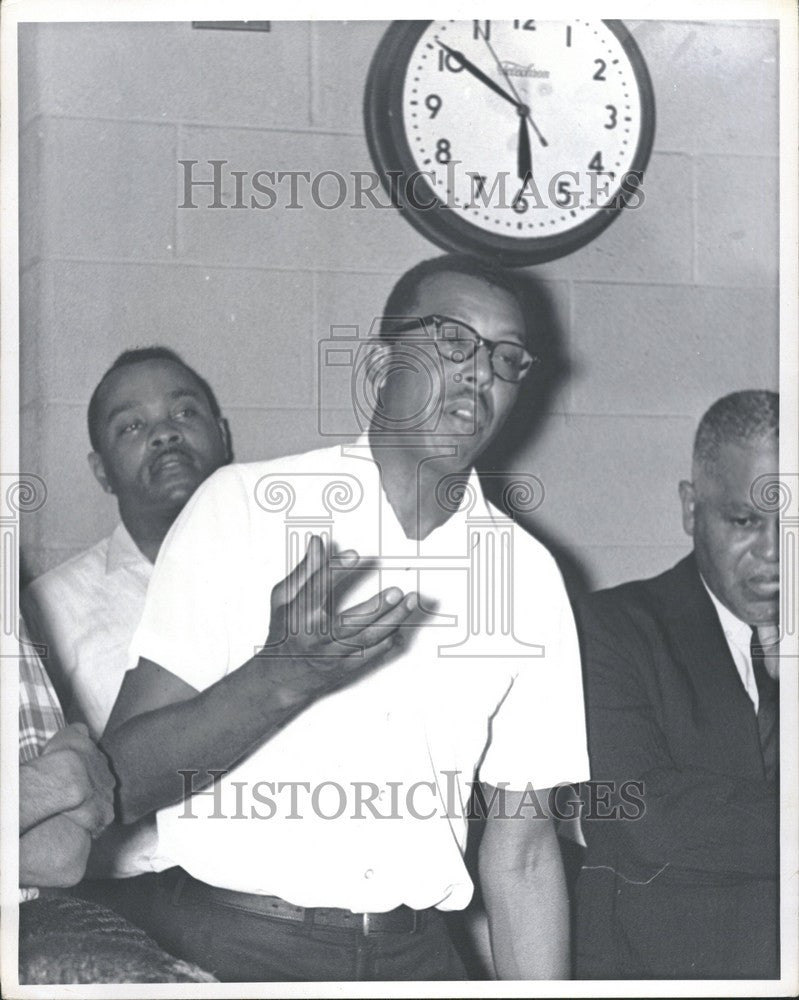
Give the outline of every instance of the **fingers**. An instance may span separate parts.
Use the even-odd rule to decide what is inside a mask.
[[[305,587],[310,579],[319,569],[325,558],[325,547],[321,538],[316,535],[312,535],[308,543],[305,556],[289,574],[272,589],[271,600],[273,610],[280,606],[288,605],[294,601],[301,589]]]
[[[371,647],[360,649],[341,660],[340,665],[343,670],[342,681],[348,682],[386,664],[400,653],[402,645],[397,632],[392,631]]]
[[[89,736],[86,725],[76,723],[65,727],[58,731],[45,746],[42,751],[42,756],[68,752],[64,760],[75,761],[74,766],[80,768],[85,774],[94,790],[100,793],[110,794],[114,790],[115,782],[106,758]]]
[[[402,653],[407,644],[408,638],[407,631],[399,631],[395,627],[372,645],[368,647],[362,645],[359,638],[355,640],[359,648],[349,655],[336,661],[337,678],[337,688],[352,683],[365,675],[386,665]],[[409,612],[409,618],[414,613]]]
[[[34,763],[46,780],[44,796],[55,813],[76,813],[76,821],[94,835],[113,820],[113,805],[114,779],[103,754],[90,743],[88,752],[63,742],[61,747],[51,748],[47,755],[42,754]]]
[[[377,569],[379,563],[373,558],[362,558],[353,550],[347,550],[340,553],[336,559],[331,561],[330,584],[330,609],[340,607],[347,593],[362,581],[364,573]]]
[[[388,612],[400,606],[404,596],[403,592],[397,587],[390,587],[374,594],[366,600],[343,610],[337,614],[334,631],[336,638],[345,638],[355,635],[360,631],[372,624]]]
[[[322,683],[324,692],[329,693],[354,682],[369,673],[388,663],[400,650],[397,632],[392,632],[368,649],[358,648],[350,654],[336,657],[332,659],[317,661],[314,672],[318,680]]]
[[[101,792],[112,794],[116,783],[104,753],[92,744],[91,753],[86,755],[87,768],[94,787]]]
[[[290,629],[296,634],[301,631],[307,636],[318,635],[321,639],[329,634],[329,621],[332,615],[334,597],[353,577],[355,571],[364,569],[355,550],[346,550],[337,557],[336,577],[334,582],[331,553],[323,539],[319,538],[319,558],[314,563],[312,570],[306,574],[305,582],[298,588],[288,609]]]
[[[307,634],[312,635],[319,625],[322,631],[326,630],[329,613],[328,604],[329,582],[330,571],[329,566],[329,550],[320,537],[321,551],[321,556],[314,571],[304,586],[305,608],[304,626]]]
[[[415,592],[405,596],[399,588],[391,587],[368,600],[346,610],[339,616],[335,632],[336,638],[350,642],[355,641],[359,647],[366,648],[376,645],[403,625],[407,623],[418,607],[418,596]]]
[[[394,649],[398,654],[409,646],[417,632],[435,618],[438,606],[437,602],[424,599],[417,593],[411,593],[398,605],[378,618],[374,623],[366,626],[356,635],[348,639],[347,643],[361,648],[363,655],[367,655],[388,636],[393,637]]]
[[[360,558],[354,550],[346,550],[333,559],[329,547],[319,536],[311,536],[304,559],[272,592],[272,612],[268,637],[264,647],[264,655],[276,655],[276,651],[300,657],[346,657],[353,653],[361,657],[364,651],[379,647],[376,659],[388,646],[387,640],[404,628],[417,629],[423,622],[424,614],[420,608],[418,594],[405,595],[397,586],[388,588],[334,616],[333,609],[341,605],[341,595],[359,579],[359,574],[375,568],[374,560]]]
[[[114,819],[113,797],[109,794],[100,795],[96,793],[79,806],[65,812],[64,815],[83,828],[95,839],[104,829],[112,823]]]
[[[270,636],[267,641],[267,645],[285,642],[288,635],[307,634],[317,618],[312,616],[313,609],[311,605],[312,581],[318,577],[327,560],[324,543],[318,535],[311,535],[304,557],[290,573],[271,590]],[[318,616],[318,607],[314,613]]]

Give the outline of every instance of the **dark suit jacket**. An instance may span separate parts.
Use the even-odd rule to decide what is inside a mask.
[[[583,818],[588,849],[578,882],[576,923],[577,975],[581,978],[769,978],[778,976],[778,804],[775,786],[766,781],[753,706],[738,675],[714,608],[701,581],[692,555],[664,574],[591,595],[578,610],[584,661],[592,782],[615,782],[613,794],[597,788],[585,797],[596,818]],[[635,786],[619,787],[627,781],[642,782],[643,815]],[[606,818],[621,809],[629,818]]]

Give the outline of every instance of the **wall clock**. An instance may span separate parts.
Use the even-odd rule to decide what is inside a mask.
[[[367,139],[374,164],[393,203],[422,234],[444,249],[491,257],[501,263],[517,266],[539,263],[571,253],[598,235],[623,209],[641,208],[645,199],[642,181],[654,139],[655,113],[651,81],[640,50],[621,21],[574,19],[566,21],[506,20],[397,21],[390,26],[375,52],[367,79],[364,108]]]

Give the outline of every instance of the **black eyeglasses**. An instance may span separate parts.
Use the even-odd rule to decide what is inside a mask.
[[[493,372],[501,380],[513,383],[520,383],[533,367],[541,362],[540,357],[533,355],[517,342],[488,340],[480,335],[478,331],[463,321],[440,315],[429,315],[421,318],[400,319],[386,318],[383,327],[384,333],[389,336],[408,332],[423,325],[428,332],[432,325],[434,342],[439,353],[443,358],[456,364],[461,364],[473,357],[479,347],[486,348]]]

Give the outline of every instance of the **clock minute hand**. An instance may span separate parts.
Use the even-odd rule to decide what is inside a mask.
[[[459,62],[461,66],[477,79],[501,97],[518,109],[523,106],[519,102],[470,61],[463,53],[450,47],[436,38],[435,40],[439,46],[453,58]]]
[[[537,136],[540,142],[543,147],[547,147],[548,143],[539,130],[536,125],[528,109],[527,113],[525,117],[530,124]]]
[[[516,89],[512,81],[490,42],[486,36],[482,34],[480,35],[491,53],[498,68],[516,97],[517,108],[521,109],[523,106],[526,110],[526,116],[531,126],[535,132],[542,146],[547,147],[548,143],[541,133],[532,117],[531,109],[522,102]]]

